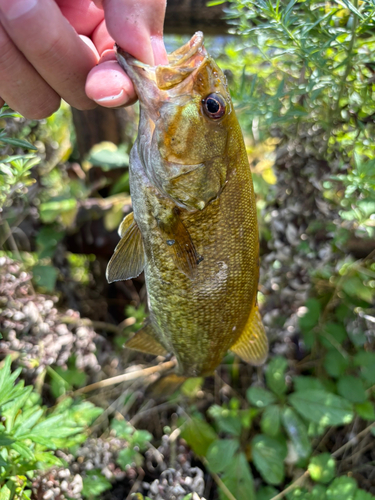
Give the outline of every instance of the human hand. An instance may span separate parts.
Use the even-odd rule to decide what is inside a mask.
[[[163,64],[168,61],[162,39],[162,31],[166,0],[94,0],[39,0],[0,0],[0,106],[5,102],[28,118],[38,119],[51,115],[59,106],[61,97],[77,109],[89,109],[95,107],[96,103],[109,107],[115,107],[130,104],[136,100],[134,89],[130,80],[115,60],[114,39],[126,51],[147,64]]]

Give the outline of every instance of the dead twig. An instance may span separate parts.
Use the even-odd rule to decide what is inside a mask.
[[[165,362],[155,366],[143,369],[113,377],[94,383],[79,389],[73,392],[70,396],[74,396],[113,385],[124,382],[135,380],[139,378],[144,378],[150,375],[163,372],[173,368],[176,366],[176,360],[170,360],[172,361]]]
[[[275,496],[270,499],[272,500],[281,500],[287,494],[295,488],[301,485],[309,475],[309,471],[307,469],[298,479],[292,483],[285,489]]]
[[[351,439],[337,450],[331,454],[335,458],[336,458],[344,451],[349,447],[356,443],[359,439],[366,435],[369,431],[370,432],[373,427],[375,427],[375,421],[371,424],[362,431],[357,435]]]
[[[123,334],[123,330],[128,326],[130,326],[134,324],[136,320],[132,317],[125,319],[119,326],[109,323],[98,321],[93,321],[87,318],[76,318],[69,316],[65,316],[60,319],[62,323],[75,325],[78,326],[84,326],[91,327],[95,330],[105,330],[105,331],[117,334]]]
[[[216,483],[219,487],[224,493],[228,498],[230,500],[236,500],[236,499],[230,491],[225,484],[221,479],[216,473],[211,472],[211,475]],[[203,463],[204,463],[207,468],[208,466],[208,462],[204,457],[203,459]]]

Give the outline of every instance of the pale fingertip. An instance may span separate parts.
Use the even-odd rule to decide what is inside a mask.
[[[117,62],[110,60],[100,64],[91,70],[87,78],[85,91],[88,97],[100,105],[108,107],[116,107],[130,104],[136,101],[136,96],[133,85],[126,73],[121,69]]]
[[[163,37],[161,36],[152,36],[151,39],[151,44],[153,52],[154,58],[154,64],[157,65],[168,65],[169,61],[168,62],[168,57],[164,43]]]
[[[80,38],[92,52],[94,57],[96,60],[96,64],[98,63],[100,59],[100,55],[95,45],[91,39],[86,36],[82,35],[79,35]]]
[[[104,51],[113,49],[115,42],[113,38],[109,35],[106,24],[104,19],[95,29],[92,35],[92,39],[100,55],[102,55]]]

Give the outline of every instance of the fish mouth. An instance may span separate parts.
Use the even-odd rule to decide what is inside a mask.
[[[202,32],[197,32],[193,36],[187,43],[168,55],[169,64],[165,65],[151,66],[143,63],[133,57],[116,44],[116,53],[118,62],[132,80],[139,98],[155,98],[160,91],[168,91],[182,83],[199,68],[208,56],[205,48],[203,44],[204,38]]]

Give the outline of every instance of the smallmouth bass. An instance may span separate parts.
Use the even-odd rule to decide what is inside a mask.
[[[130,279],[145,271],[150,316],[145,326],[126,343],[126,347],[157,355],[173,353],[178,361],[177,374],[187,377],[207,376],[213,372],[229,349],[253,365],[263,364],[267,356],[268,344],[257,304],[257,290],[259,274],[259,246],[255,199],[250,169],[242,135],[227,87],[226,78],[204,47],[202,33],[197,32],[189,42],[168,56],[169,65],[152,67],[138,61],[117,46],[117,60],[133,81],[140,103],[140,118],[138,136],[130,155],[130,184],[133,212],[124,219],[119,229],[121,239],[108,265],[107,278],[109,282]]]

